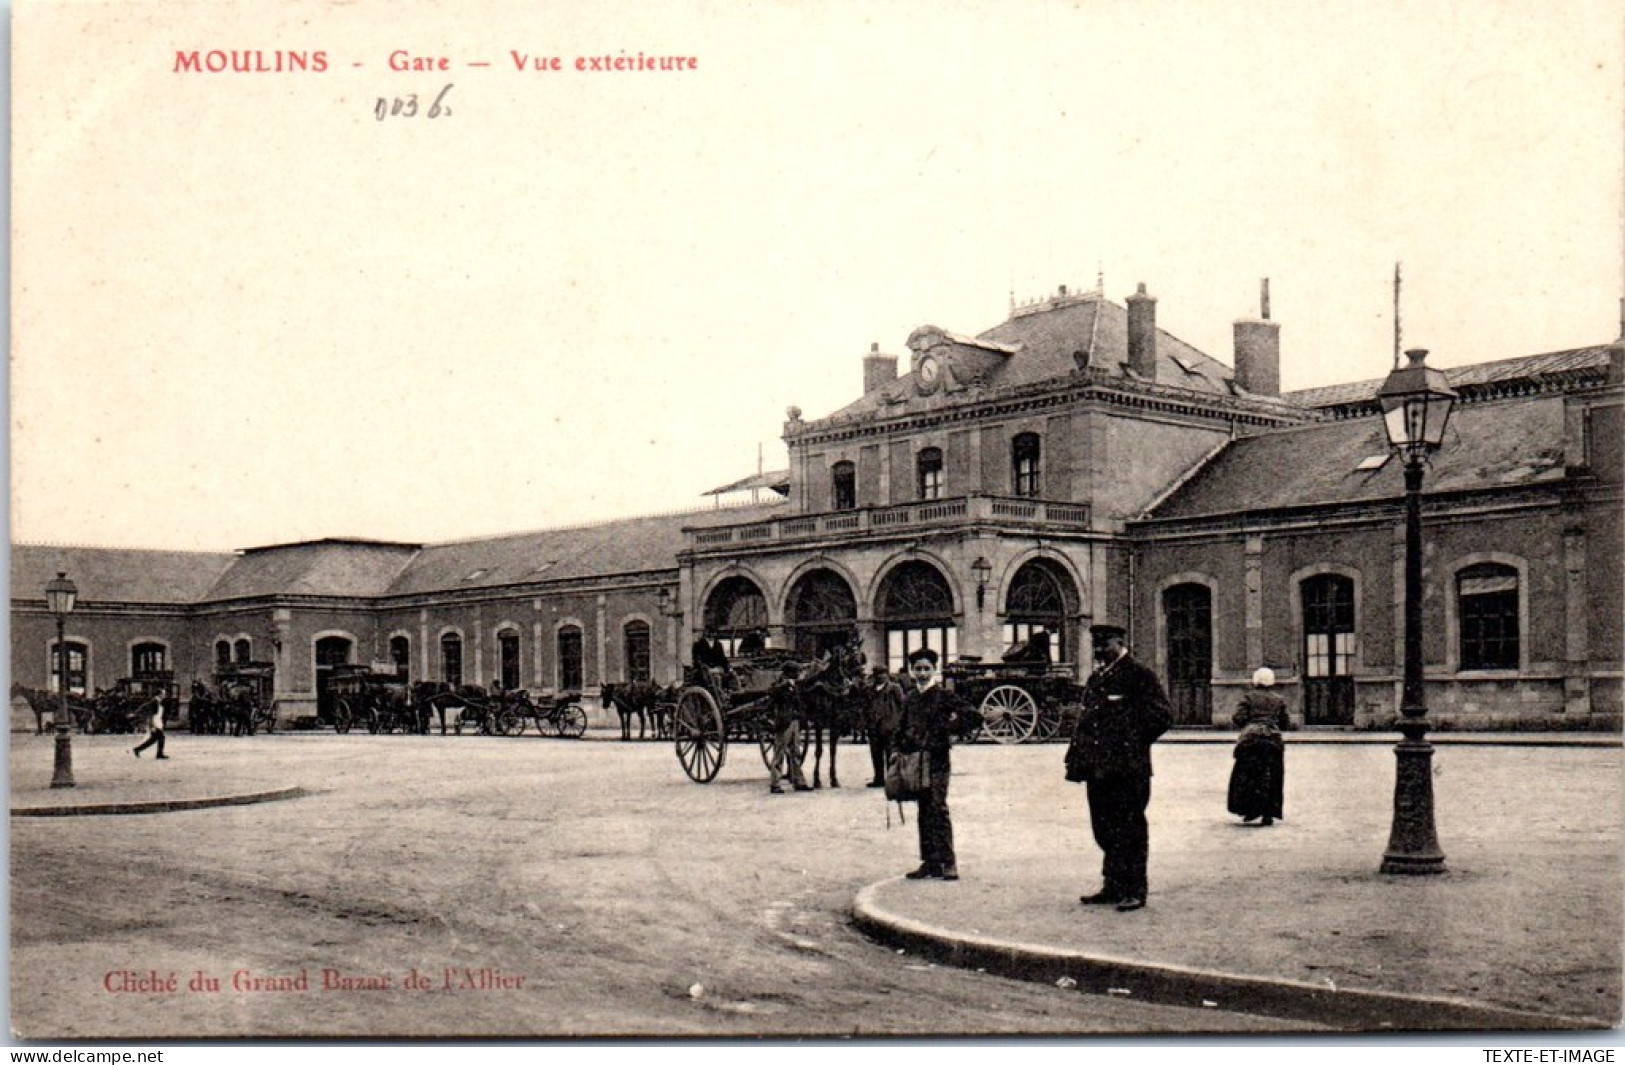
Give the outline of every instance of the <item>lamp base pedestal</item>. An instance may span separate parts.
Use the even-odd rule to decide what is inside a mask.
[[[1425,875],[1445,873],[1445,858],[1436,837],[1432,783],[1432,745],[1417,736],[1408,735],[1396,745],[1396,779],[1391,836],[1379,870],[1382,874]]]
[[[71,788],[76,786],[72,765],[71,737],[67,729],[59,729],[56,734],[55,743],[55,758],[53,775],[51,788]]]

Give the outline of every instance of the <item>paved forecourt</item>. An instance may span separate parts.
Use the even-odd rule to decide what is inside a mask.
[[[961,882],[895,880],[872,885],[858,899],[859,922],[880,936],[968,964],[1124,995],[1305,1017],[1356,1027],[1606,1027],[1619,1023],[1622,967],[1621,752],[1616,741],[1585,738],[1575,747],[1459,736],[1438,745],[1434,759],[1436,821],[1448,871],[1439,876],[1384,876],[1377,872],[1391,826],[1394,764],[1391,742],[1303,742],[1288,738],[1285,819],[1269,827],[1244,824],[1224,810],[1231,748],[1184,735],[1154,749],[1149,906],[1131,914],[1078,903],[1101,885],[1083,787],[1063,782],[1061,747],[998,749],[980,745],[956,750],[951,798]]]

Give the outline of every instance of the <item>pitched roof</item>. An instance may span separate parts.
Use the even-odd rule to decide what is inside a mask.
[[[1121,377],[1128,377],[1127,309],[1095,293],[1080,295],[1063,295],[1014,311],[1009,319],[975,338],[1015,352],[992,369],[981,386],[986,389],[1014,388],[1066,377],[1083,365]],[[1215,395],[1232,396],[1232,369],[1160,328],[1157,332],[1157,384]],[[923,397],[916,392],[914,371],[877,387],[830,416],[828,420],[847,420],[867,415],[922,411],[963,402],[965,394],[940,391]]]
[[[276,595],[381,596],[418,550],[416,545],[357,540],[328,539],[247,550],[201,599],[209,601]]]
[[[1396,498],[1404,492],[1401,465],[1391,459],[1376,466],[1375,459],[1390,454],[1381,418],[1372,416],[1271,432],[1234,440],[1153,510],[1152,519],[1183,518]],[[1451,417],[1444,446],[1433,458],[1425,483],[1429,493],[1509,487],[1564,479],[1565,402],[1558,396],[1463,404]],[[1369,458],[1371,469],[1358,468]]]
[[[507,536],[435,544],[424,547],[387,590],[390,595],[417,594],[675,569],[677,555],[685,546],[683,528],[747,522],[772,515],[785,504],[776,502],[744,507],[726,507],[619,520],[580,527],[542,530]]]
[[[1516,382],[1534,385],[1549,382],[1556,383],[1579,374],[1607,372],[1611,345],[1601,345],[1447,368],[1443,368],[1450,386],[1458,391],[1491,388],[1496,385]],[[1282,393],[1282,400],[1299,406],[1322,408],[1373,401],[1384,379],[1374,379]]]
[[[770,489],[787,496],[790,489],[790,471],[785,469],[759,473],[707,491],[702,495],[713,496],[753,490]]]
[[[220,576],[239,560],[236,553],[145,550],[66,545],[15,543],[11,545],[10,593],[13,600],[44,599],[44,585],[59,572],[65,572],[77,587],[81,602],[116,603],[189,604],[200,600]]]

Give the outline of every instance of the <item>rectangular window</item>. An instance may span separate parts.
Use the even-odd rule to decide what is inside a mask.
[[[939,656],[939,667],[944,667],[957,658],[957,626],[931,626],[890,629],[887,634],[887,669],[894,673],[907,671],[907,656],[914,651],[923,647],[936,651]]]
[[[1513,585],[1510,589],[1469,594],[1465,580],[1460,599],[1461,645],[1461,669],[1466,670],[1514,670],[1518,668],[1520,646],[1516,578],[1512,578]]]

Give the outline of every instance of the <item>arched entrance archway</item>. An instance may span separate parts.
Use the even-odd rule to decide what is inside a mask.
[[[816,569],[802,575],[793,585],[788,598],[787,623],[791,648],[801,655],[816,655],[836,642],[852,642],[857,636],[857,612],[855,595],[846,580],[832,570]]]
[[[1163,594],[1163,606],[1166,622],[1168,689],[1175,725],[1208,725],[1212,723],[1212,593],[1205,584],[1185,583],[1167,588]]]
[[[1046,633],[1050,663],[1073,662],[1075,637],[1069,620],[1081,610],[1079,594],[1069,574],[1051,560],[1034,559],[1022,565],[1012,578],[1005,600],[1003,632],[1004,645],[1007,650],[1027,643],[1038,632]]]
[[[354,642],[345,636],[331,635],[317,639],[314,648],[318,716],[325,721],[330,721],[332,708],[329,689],[334,667],[351,664]]]
[[[884,627],[886,643],[887,668],[895,673],[904,670],[908,653],[923,647],[937,651],[944,665],[958,656],[957,632],[952,591],[948,581],[934,565],[921,560],[909,560],[899,564],[884,578],[878,593],[878,615]]]
[[[731,576],[720,582],[710,594],[703,609],[703,630],[715,635],[730,658],[737,653],[739,642],[753,630],[766,630],[768,623],[767,601],[764,594],[755,582],[744,576]]]

